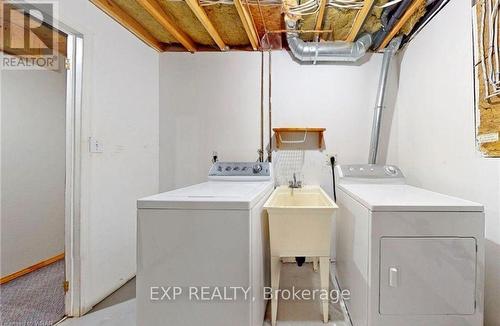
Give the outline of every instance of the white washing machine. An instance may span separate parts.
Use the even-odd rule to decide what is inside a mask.
[[[484,248],[484,214],[482,205],[407,185],[401,172],[396,166],[364,165],[346,165],[336,167],[337,181],[337,202],[339,209],[337,214],[336,257],[337,280],[341,288],[351,290],[350,300],[345,301],[353,326],[460,326],[483,326]]]
[[[213,326],[233,325],[263,326],[266,303],[262,292],[265,285],[269,286],[268,264],[269,258],[267,216],[262,206],[275,188],[270,163],[216,163],[210,169],[208,182],[156,195],[138,200],[137,295],[137,325],[168,325],[183,326],[204,325]]]

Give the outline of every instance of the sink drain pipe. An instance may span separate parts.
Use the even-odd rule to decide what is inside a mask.
[[[369,164],[376,164],[377,160],[381,125],[382,112],[385,106],[385,101],[387,89],[387,84],[388,74],[390,67],[391,60],[399,48],[401,43],[402,37],[397,37],[392,40],[389,45],[385,48],[384,52],[381,72],[379,82],[377,94],[376,106],[374,110],[373,122],[372,126],[371,139],[369,153]]]

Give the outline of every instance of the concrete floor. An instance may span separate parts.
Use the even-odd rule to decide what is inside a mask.
[[[136,319],[135,279],[132,279],[123,286],[97,305],[87,314],[80,318],[70,318],[62,322],[59,326],[92,326],[96,325],[117,326],[137,326]],[[349,326],[339,303],[335,303],[330,304],[330,323],[324,324],[321,319],[321,306],[319,301],[311,301],[307,302],[290,300],[288,301],[280,301],[278,307],[278,326],[318,326],[322,325],[335,326]],[[299,267],[294,264],[284,264],[282,270],[280,288],[291,288],[292,284],[299,288],[319,288],[319,273],[313,272],[311,264],[306,264],[302,267]],[[269,326],[270,304],[268,308],[263,326]],[[334,274],[332,263],[332,277]]]
[[[92,310],[88,313],[90,314],[124,302],[136,298],[136,281],[135,277],[130,280],[124,285],[102,301],[92,308]]]

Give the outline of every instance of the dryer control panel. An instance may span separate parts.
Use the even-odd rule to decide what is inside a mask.
[[[215,162],[209,172],[209,177],[271,177],[271,168],[269,162]]]
[[[339,177],[346,178],[352,178],[375,179],[395,179],[404,178],[404,176],[400,169],[396,166],[392,165],[386,165],[364,164],[354,164],[350,165],[340,165],[336,167],[339,172]]]

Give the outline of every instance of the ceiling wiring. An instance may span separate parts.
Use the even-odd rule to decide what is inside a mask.
[[[364,1],[362,0],[329,0],[328,2],[328,6],[333,7],[335,7],[343,9],[358,9],[356,10],[362,9],[364,5]],[[397,4],[401,2],[403,0],[393,0],[381,5],[375,5],[375,8],[385,8],[390,7]]]
[[[320,5],[318,0],[308,0],[299,2],[297,5],[287,5],[286,12],[293,15],[307,15],[316,14],[319,10]],[[329,7],[333,7],[343,9],[350,9],[359,10],[363,8],[364,4],[364,0],[328,0],[327,5]],[[233,5],[233,0],[199,0],[200,6],[207,6],[219,4]],[[282,0],[249,0],[249,4],[260,4],[261,6],[282,4]],[[385,8],[396,5],[404,0],[393,0],[381,5],[375,5],[376,8]]]
[[[479,54],[481,62],[482,73],[485,92],[485,100],[500,95],[500,62],[499,39],[498,33],[500,24],[499,23],[500,18],[499,11],[500,0],[483,0],[481,7],[480,21],[478,22],[479,26]],[[487,35],[487,39],[485,39],[485,35]]]
[[[308,0],[292,6],[287,6],[286,12],[293,15],[307,15],[316,14],[319,10],[320,4],[318,0]],[[363,7],[365,2],[362,0],[328,0],[327,7],[330,7],[342,9],[361,10]],[[393,0],[383,4],[379,5],[375,5],[375,8],[381,8],[381,9],[393,6],[403,1],[404,0]]]
[[[235,1],[231,0],[199,0],[200,7],[201,6],[207,6],[221,4],[229,5],[233,5]],[[255,5],[259,5],[259,1],[261,6],[266,6],[283,4],[281,0],[259,0],[261,1],[253,0],[247,0],[248,4]]]

